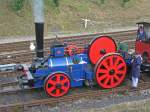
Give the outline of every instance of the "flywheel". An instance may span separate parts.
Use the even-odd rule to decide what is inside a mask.
[[[91,41],[91,42],[88,49],[88,56],[90,60],[90,61],[92,64],[96,64],[101,57],[108,53],[115,52],[117,51],[117,46],[115,42],[111,37],[107,36],[101,36],[97,38]]]

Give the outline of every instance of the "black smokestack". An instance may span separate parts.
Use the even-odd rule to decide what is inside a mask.
[[[37,52],[36,50],[36,55],[38,58],[42,58],[44,57],[43,48],[44,33],[44,17],[43,8],[44,10],[43,6],[44,6],[43,0],[32,0],[33,13],[34,17],[35,27],[36,40],[36,44],[37,50],[36,48]]]
[[[35,29],[36,33],[35,31],[36,35],[36,43],[37,49],[36,56],[39,58],[43,58],[44,57],[43,48],[43,37],[44,27],[44,23],[35,23]]]

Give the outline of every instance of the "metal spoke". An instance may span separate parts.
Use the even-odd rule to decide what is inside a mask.
[[[114,75],[114,78],[118,81],[121,79],[116,75]]]
[[[99,69],[100,74],[101,73],[106,73],[104,74],[108,73],[108,70],[104,69]]]
[[[53,87],[47,88],[48,92],[52,92],[56,89],[55,86],[51,86]]]
[[[116,57],[115,66],[117,66],[119,62],[120,59]]]
[[[121,75],[125,73],[125,71],[116,71],[118,72],[116,73]]]
[[[124,63],[122,63],[118,65],[117,68],[119,69],[123,67],[124,67]]]
[[[62,86],[63,85],[66,83],[68,83],[68,79],[64,78],[61,82]]]
[[[113,85],[114,85],[114,77],[111,77],[110,84]]]
[[[109,69],[108,63],[105,61],[101,64],[107,69]]]
[[[100,77],[99,80],[100,81],[101,81],[109,76],[105,75],[101,75],[103,76],[98,76]]]
[[[60,77],[61,77],[58,73],[56,76],[56,81],[59,82],[60,82]]]
[[[51,80],[48,81],[48,84],[55,85],[56,85],[56,81],[55,81],[51,79]]]
[[[108,83],[110,79],[110,77],[107,77],[104,81],[104,85],[108,84]]]
[[[69,88],[65,86],[62,86],[61,89],[65,91]]]
[[[58,97],[61,93],[60,94],[60,89],[56,89],[56,94]]]

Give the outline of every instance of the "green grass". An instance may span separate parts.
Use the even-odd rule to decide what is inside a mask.
[[[24,5],[24,0],[13,0],[12,3],[12,8],[14,11],[18,11],[22,10],[22,9]]]
[[[125,5],[125,7],[121,6],[122,1],[120,0],[105,0],[104,4],[101,3],[101,0],[59,0],[59,7],[55,7],[55,5],[52,0],[44,0],[45,2],[45,36],[46,36],[51,32],[55,32],[53,31],[60,32],[89,32],[87,33],[94,32],[101,32],[108,28],[112,28],[112,29],[120,27],[131,26],[136,26],[135,23],[139,21],[144,20],[145,20],[146,17],[148,21],[150,17],[150,10],[149,6],[150,2],[149,0],[132,0]],[[27,35],[34,35],[34,25],[32,13],[32,9],[30,4],[31,0],[27,0],[23,1],[25,2],[23,7],[21,11],[17,12],[16,12],[11,8],[12,2],[14,0],[0,0],[0,25],[1,29],[0,32],[0,36],[6,36]],[[85,18],[92,20],[93,22],[88,23],[88,27],[84,30],[84,22],[80,19]]]

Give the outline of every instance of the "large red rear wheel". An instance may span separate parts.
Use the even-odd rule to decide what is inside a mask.
[[[70,86],[70,80],[68,76],[66,75],[68,74],[62,73],[55,73],[50,75],[46,78],[44,86],[46,92],[49,96],[56,97],[60,97],[68,93]]]
[[[95,67],[95,72],[96,80],[99,86],[101,86],[103,88],[113,88],[117,86],[122,82],[123,82],[124,79],[126,74],[127,69],[126,64],[124,60],[121,55],[120,55],[117,53],[111,53],[107,54],[101,58],[98,62]]]
[[[117,46],[115,42],[111,37],[105,36],[101,36],[97,38],[92,41],[89,46],[88,51],[88,56],[92,64],[96,64],[101,57],[108,53],[115,52],[117,51]]]

